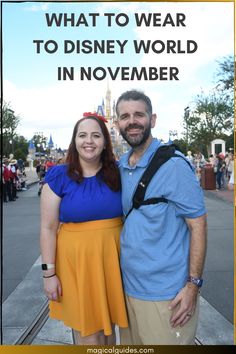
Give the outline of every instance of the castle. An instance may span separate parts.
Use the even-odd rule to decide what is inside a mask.
[[[118,131],[115,123],[116,117],[115,104],[115,100],[112,104],[111,95],[111,91],[108,84],[105,97],[106,98],[102,100],[102,104],[97,107],[96,113],[105,117],[108,122],[106,124],[111,137],[112,144],[114,153],[117,159],[130,148],[121,136]],[[49,141],[43,150],[48,149],[50,152],[48,157],[50,157],[56,160],[65,155],[65,151],[56,148],[55,149],[51,133]],[[48,156],[43,152],[36,152],[36,148],[31,139],[28,146],[28,159],[32,161],[36,159],[44,159]],[[39,133],[37,134],[41,135],[44,133]]]
[[[111,91],[108,84],[105,99],[105,103],[103,98],[102,103],[103,104],[99,105],[98,105],[96,113],[105,117],[108,121],[107,126],[108,129],[110,134],[114,152],[115,156],[118,158],[129,149],[129,148],[128,144],[127,144],[119,133],[116,126],[115,122],[116,118],[115,101],[111,102]]]

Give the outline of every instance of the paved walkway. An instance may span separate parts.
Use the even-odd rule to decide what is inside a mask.
[[[32,267],[23,281],[17,287],[13,292],[6,300],[3,304],[2,309],[3,335],[3,344],[15,344],[19,339],[24,331],[30,326],[41,309],[47,300],[43,292],[41,278],[41,259],[39,258]],[[203,298],[201,296],[200,301],[200,314],[197,334],[197,338],[202,344],[209,345],[232,345],[234,342],[233,333],[233,325]],[[72,344],[72,337],[70,328],[64,326],[61,322],[48,319],[34,340],[32,344],[51,345],[65,345]],[[216,198],[221,198],[233,203],[233,199],[234,195],[233,191],[224,190],[220,191],[205,191],[205,196],[212,195]],[[38,181],[35,169],[32,171],[26,168],[27,184],[29,185]]]
[[[41,309],[47,301],[42,289],[41,274],[41,259],[39,258],[32,267],[24,280],[6,300],[3,304],[2,310],[3,330],[3,344],[7,345],[16,343],[22,335],[26,329],[30,326]],[[199,322],[197,332],[197,338],[203,345],[233,345],[233,325],[226,319],[213,307],[204,299],[200,296],[200,311]],[[32,344],[43,345],[65,345],[72,344],[72,338],[71,329],[65,326],[59,321],[48,319],[34,340]]]
[[[25,168],[26,178],[26,185],[28,185],[28,186],[34,183],[37,183],[38,181],[38,177],[36,173],[36,169],[35,168],[32,170],[28,167]]]
[[[233,203],[234,201],[234,192],[233,190],[223,189],[221,190],[209,190],[205,191],[206,196],[210,195],[214,195],[214,197],[222,199]]]

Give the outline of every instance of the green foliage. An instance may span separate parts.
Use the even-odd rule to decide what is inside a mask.
[[[185,130],[184,134],[184,138],[186,142],[186,147],[190,146],[194,149],[201,151],[204,155],[209,154],[210,142],[218,137],[226,140],[225,138],[232,135],[233,133],[234,104],[233,99],[234,75],[234,66],[233,57],[230,56],[223,59],[223,61],[219,62],[219,69],[217,74],[218,80],[217,86],[208,94],[201,92],[201,94],[197,95],[194,101],[194,105],[189,110],[185,111],[183,122],[183,126]]]
[[[36,150],[36,152],[41,152],[45,151],[45,150],[47,146],[47,141],[48,139],[42,134],[44,133],[37,133],[33,136],[32,140],[35,146]]]
[[[14,152],[14,158],[18,160],[21,159],[25,162],[26,160],[26,156],[24,152],[24,151],[19,148],[17,148]]]
[[[226,144],[226,150],[229,151],[229,150],[234,148],[234,133],[229,134],[231,135],[223,134],[221,138],[224,140],[225,140]]]
[[[11,109],[10,104],[4,103],[3,102],[2,113],[2,129],[3,135],[7,137],[12,139],[15,136],[16,132],[18,126],[20,121],[20,117],[15,115],[14,111]]]
[[[233,91],[234,87],[234,57],[232,56],[228,56],[224,58],[223,59],[223,60],[218,62],[219,66],[218,73],[217,71],[218,84],[217,88],[223,91]]]
[[[10,154],[13,153],[15,159],[19,159],[20,158],[25,161],[28,154],[28,145],[27,141],[23,136],[15,135],[13,139],[9,140],[7,136],[3,135],[2,136],[3,156],[9,157]],[[11,140],[11,144],[10,142]]]
[[[26,139],[22,136],[19,136],[17,135],[14,140],[14,158],[18,159],[17,160],[21,158],[24,161],[26,161],[26,158],[28,154],[28,143]]]
[[[174,142],[173,143],[178,146],[179,150],[180,149],[182,153],[186,155],[187,154],[186,141],[183,139],[176,139],[172,141]]]
[[[15,115],[14,111],[11,109],[10,104],[4,102],[2,108],[2,122],[1,120],[2,136],[1,147],[2,149],[1,154],[4,156],[9,156],[10,153],[12,153],[12,149],[14,142],[14,138],[16,135],[16,130],[18,126],[20,121],[19,117]]]

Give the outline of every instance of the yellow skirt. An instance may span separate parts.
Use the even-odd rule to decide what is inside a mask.
[[[58,302],[50,301],[50,317],[55,319],[62,320],[66,326],[70,327],[80,332],[81,336],[87,336],[97,332],[103,329],[106,336],[112,334],[112,324],[116,324],[121,327],[128,327],[124,296],[120,271],[119,258],[119,241],[122,224],[121,218],[110,219],[78,223],[72,223],[62,224],[58,233],[56,259],[56,272],[61,282],[62,288],[62,295]]]

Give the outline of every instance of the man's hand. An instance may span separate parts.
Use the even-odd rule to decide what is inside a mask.
[[[172,314],[170,319],[170,323],[172,327],[183,326],[189,321],[195,310],[197,301],[197,298],[199,290],[197,286],[191,283],[187,282],[185,286],[177,295],[172,301],[170,304],[169,309],[172,310]]]

